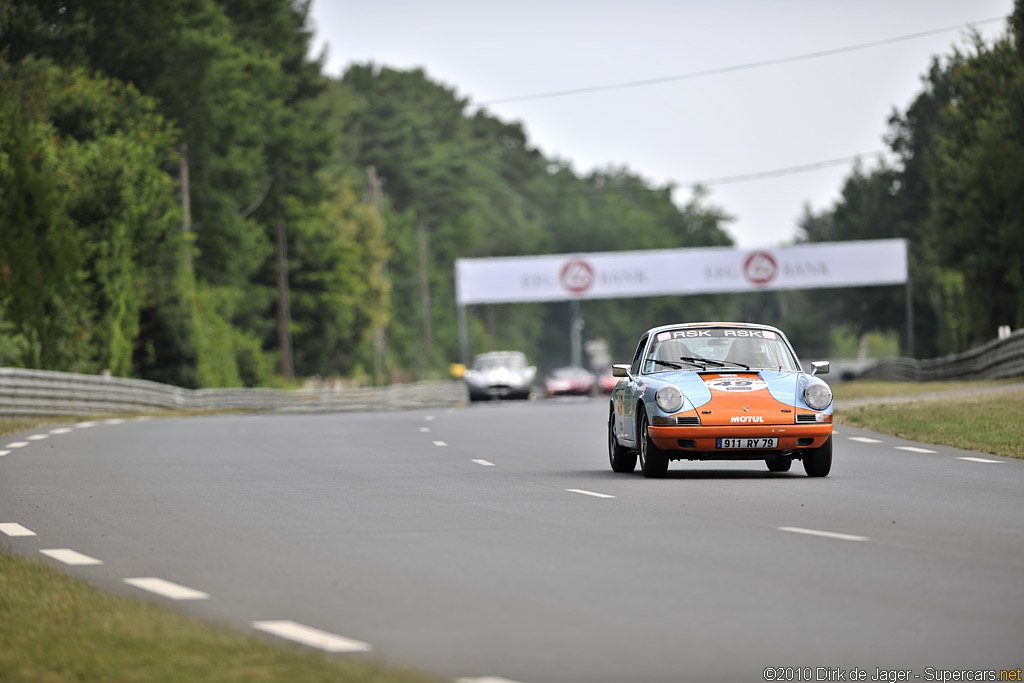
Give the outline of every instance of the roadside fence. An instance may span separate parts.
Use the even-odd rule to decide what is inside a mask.
[[[150,381],[49,371],[0,368],[0,416],[46,416],[133,413],[167,410],[203,411],[232,410],[284,413],[305,413],[378,410],[396,410],[460,405],[469,401],[464,383],[459,381],[437,381],[364,388],[280,390],[251,388],[191,390]]]

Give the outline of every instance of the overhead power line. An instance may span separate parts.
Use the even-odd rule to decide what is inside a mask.
[[[502,98],[476,103],[480,107],[492,105],[552,98],[621,89],[643,87],[734,72],[824,57],[849,52],[858,51],[962,29],[1007,20],[1001,16],[968,23],[909,34],[848,46],[780,58],[769,59],[717,68],[655,78],[540,93]]]
[[[876,150],[871,152],[861,153],[846,157],[820,161],[812,163],[746,174],[713,178],[703,180],[678,183],[678,187],[685,188],[691,188],[699,186],[706,186],[730,184],[771,178],[788,175],[809,172],[831,167],[846,165],[863,158],[874,158],[881,157],[887,154],[887,150]]]

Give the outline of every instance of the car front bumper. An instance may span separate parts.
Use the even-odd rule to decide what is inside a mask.
[[[807,424],[764,425],[649,426],[648,430],[651,440],[656,447],[663,450],[693,452],[695,458],[714,459],[716,454],[722,454],[722,459],[729,459],[747,453],[770,451],[774,452],[811,449],[821,447],[832,434],[833,426],[831,422]],[[778,447],[769,449],[731,449],[717,448],[718,438],[778,438]]]

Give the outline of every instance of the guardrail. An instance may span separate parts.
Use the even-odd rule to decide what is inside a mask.
[[[913,381],[928,381],[970,379],[997,379],[1024,376],[1024,329],[1013,332],[1005,338],[994,340],[967,352],[931,359],[922,360],[901,358],[882,359],[860,372],[857,376],[862,378]]]
[[[268,389],[208,389],[190,390],[150,381],[49,371],[0,368],[0,416],[41,416],[80,415],[171,410],[237,410],[284,413],[297,413],[408,409],[459,405],[469,401],[464,383],[459,381],[428,382],[394,385],[379,388],[278,390]]]

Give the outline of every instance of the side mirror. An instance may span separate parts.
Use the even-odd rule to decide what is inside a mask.
[[[811,376],[828,374],[830,370],[830,361],[816,361],[811,363],[813,370],[812,368]]]
[[[630,365],[626,364],[613,364],[612,367],[612,375],[615,377],[627,377],[629,373]]]

